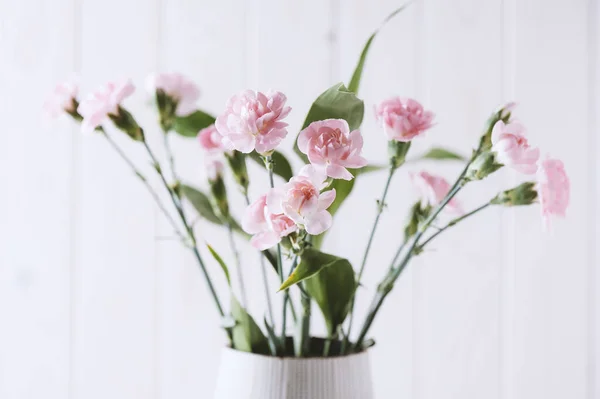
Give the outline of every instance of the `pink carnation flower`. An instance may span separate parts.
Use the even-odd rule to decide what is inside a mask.
[[[200,95],[199,89],[195,83],[180,73],[161,73],[148,76],[147,83],[147,90],[152,93],[161,90],[173,100],[177,103],[175,113],[179,116],[184,116],[196,111],[196,103]]]
[[[537,189],[543,218],[546,225],[548,226],[550,221],[550,216],[559,216],[564,217],[570,200],[570,182],[565,170],[563,162],[555,159],[547,159],[540,162],[539,169],[537,173],[538,185]]]
[[[209,153],[220,153],[224,150],[222,142],[222,137],[217,130],[214,124],[201,130],[198,134],[198,140],[202,149]]]
[[[336,192],[334,189],[321,193],[320,191],[326,187],[325,181],[326,175],[311,165],[306,165],[301,170],[297,176],[293,177],[281,188],[275,188],[270,191],[267,196],[267,206],[271,212],[277,214],[282,213],[291,219],[298,225],[303,226],[310,235],[317,235],[322,233],[331,227],[332,223],[332,216],[326,209],[332,204],[336,196]]]
[[[389,140],[394,140],[403,142],[407,142],[418,136],[431,127],[434,116],[432,112],[424,110],[423,106],[415,100],[408,98],[394,97],[381,102],[375,109],[376,117],[382,126],[386,135]]]
[[[282,238],[298,230],[297,226],[293,220],[283,214],[272,214],[267,207],[266,195],[263,195],[250,205],[247,208],[242,220],[242,228],[249,234],[254,234],[250,241],[252,246],[260,250],[265,250],[274,246],[280,242]]]
[[[424,171],[419,172],[421,173],[411,174],[411,179],[414,185],[420,193],[422,202],[425,204],[435,207],[443,200],[448,193],[451,187],[447,180],[442,177],[432,175]],[[445,208],[455,213],[463,213],[462,208],[456,198],[452,198]]]
[[[50,96],[45,102],[43,107],[46,114],[55,119],[64,113],[74,113],[75,111],[76,100],[78,93],[78,85],[73,82],[64,82],[57,85]]]
[[[513,122],[506,124],[500,120],[494,125],[491,136],[492,144],[492,151],[496,152],[496,158],[499,162],[525,174],[534,174],[537,170],[537,163],[540,154],[538,149],[530,146],[525,136],[525,129],[523,125],[517,122]]]
[[[123,100],[128,97],[134,92],[135,88],[130,80],[118,82],[110,82],[89,95],[85,100],[80,103],[77,111],[83,117],[82,126],[82,131],[87,132],[91,132],[103,123],[109,115],[118,115],[118,108]]]
[[[262,154],[267,153],[275,149],[286,136],[288,124],[282,121],[289,113],[292,108],[285,106],[286,96],[282,93],[276,91],[265,94],[251,90],[247,90],[230,98],[227,103],[225,112],[217,118],[215,126],[223,138],[223,143],[227,149],[234,149],[244,153],[249,153],[254,150]]]
[[[327,176],[338,179],[351,180],[354,176],[345,168],[360,168],[365,166],[369,162],[361,156],[363,144],[363,139],[360,132],[357,130],[350,132],[348,123],[342,119],[328,119],[311,123],[307,128],[300,132],[298,139],[298,146],[301,152],[307,154],[310,162],[314,165],[325,169]]]

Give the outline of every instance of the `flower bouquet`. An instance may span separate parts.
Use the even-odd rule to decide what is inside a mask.
[[[434,123],[434,114],[414,99],[395,97],[382,101],[374,110],[383,134],[377,139],[387,146],[386,166],[371,164],[361,155],[364,139],[359,129],[364,116],[364,103],[357,95],[366,58],[377,30],[368,40],[348,86],[340,83],[324,91],[311,105],[302,126],[290,128],[285,119],[291,111],[283,92],[246,90],[231,97],[217,118],[195,107],[199,92],[195,84],[179,74],[160,74],[150,77],[148,87],[155,99],[159,123],[163,132],[165,160],[160,160],[134,116],[122,104],[135,90],[129,81],[108,84],[79,102],[76,85],[61,84],[45,107],[52,114],[66,113],[81,124],[82,130],[103,135],[141,181],[182,242],[192,252],[205,279],[230,344],[223,357],[216,398],[371,398],[372,392],[369,375],[368,348],[374,344],[369,331],[399,277],[414,257],[419,256],[432,241],[455,225],[489,207],[539,204],[544,220],[564,213],[569,201],[569,182],[561,160],[540,158],[540,151],[528,143],[523,125],[513,119],[515,104],[507,104],[491,114],[468,160],[439,147],[426,154],[425,158],[464,161],[464,168],[452,182],[424,171],[410,175],[422,198],[411,207],[401,237],[394,237],[397,250],[373,295],[367,314],[354,313],[355,297],[366,292],[359,289],[392,179],[405,163],[413,140],[418,140]],[[372,228],[361,262],[353,265],[343,254],[328,253],[320,249],[337,211],[352,192],[355,180],[382,169],[388,176],[377,203]],[[206,193],[179,181],[168,141],[172,134],[196,138],[205,155],[210,191]],[[456,198],[463,188],[505,167],[515,169],[529,180],[516,187],[502,191],[477,208],[465,212]],[[267,315],[252,315],[248,312],[240,259],[235,244],[235,235],[246,238],[258,252],[257,258],[263,278]],[[191,219],[199,216],[228,230],[236,265],[228,265],[220,255],[225,249],[202,246]],[[119,130],[141,145],[151,161],[160,192],[112,139]],[[272,189],[257,198],[249,198],[248,190],[251,180],[246,167],[247,161],[263,164]],[[306,165],[295,172],[278,147],[291,131],[298,131],[294,151]],[[224,173],[231,173],[248,207],[243,210],[230,209]],[[320,338],[311,335],[312,303],[320,309],[328,332]],[[229,284],[229,293],[218,293],[212,281],[218,269]],[[271,288],[267,282],[268,273],[276,273],[281,285]],[[237,271],[239,292],[232,290],[230,272]],[[275,302],[280,303],[281,318],[275,319]],[[439,225],[443,213],[451,216],[446,223]],[[187,200],[196,212],[183,205]],[[275,183],[278,175],[285,183]],[[215,261],[208,265],[207,255]]]

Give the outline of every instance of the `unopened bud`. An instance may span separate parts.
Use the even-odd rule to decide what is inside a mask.
[[[209,159],[206,161],[207,175],[212,196],[211,199],[215,208],[223,218],[227,219],[229,216],[229,210],[226,187],[223,177],[223,165],[221,161],[216,159]]]
[[[394,140],[390,140],[388,143],[388,153],[390,161],[391,166],[395,169],[401,166],[405,162],[407,154],[411,145],[411,142],[403,142]]]
[[[512,102],[509,102],[494,112],[487,121],[485,126],[484,133],[481,137],[479,147],[479,151],[485,151],[489,150],[492,146],[491,140],[491,136],[493,128],[496,123],[501,120],[505,123],[509,123],[512,113],[516,107],[516,103]]]
[[[167,94],[161,89],[157,89],[155,94],[160,120],[160,125],[164,132],[168,132],[172,128],[173,120],[177,106],[177,101]]]
[[[481,180],[501,168],[503,165],[497,162],[496,158],[495,153],[490,151],[486,151],[478,155],[469,166],[464,179],[468,181]]]
[[[249,184],[249,178],[246,165],[246,156],[242,153],[238,151],[234,151],[231,153],[226,153],[225,155],[228,163],[233,173],[235,179],[238,184],[241,188],[243,192],[247,192]]]
[[[417,233],[419,226],[429,215],[432,209],[430,205],[423,206],[420,201],[412,205],[409,216],[409,220],[404,230],[405,240],[407,240],[415,234]]]
[[[537,200],[538,194],[536,188],[536,183],[532,182],[526,182],[514,188],[500,193],[490,202],[493,204],[507,206],[516,206],[529,205],[533,203]]]
[[[215,208],[217,209],[219,213],[225,220],[229,218],[229,209],[226,189],[225,185],[224,180],[220,174],[215,180],[209,180],[210,188]]]
[[[144,134],[142,129],[137,123],[132,114],[123,108],[119,106],[117,110],[117,114],[109,114],[109,117],[116,127],[127,134],[131,139],[138,141],[144,141]]]

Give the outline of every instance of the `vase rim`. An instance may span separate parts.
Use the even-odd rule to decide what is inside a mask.
[[[345,355],[331,356],[326,357],[318,356],[303,357],[287,356],[283,357],[256,353],[243,351],[232,348],[229,346],[224,346],[222,350],[226,352],[232,353],[240,355],[247,355],[252,356],[257,358],[261,358],[273,360],[278,359],[278,360],[293,361],[305,361],[309,360],[314,361],[332,361],[346,359],[357,358],[363,356],[368,355],[370,347],[359,352],[355,352],[350,354]]]

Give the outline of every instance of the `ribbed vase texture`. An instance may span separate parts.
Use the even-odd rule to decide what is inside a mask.
[[[281,358],[264,356],[228,349],[224,349],[222,354],[215,399],[373,399],[373,393],[369,357],[367,352],[342,357],[322,358]]]

